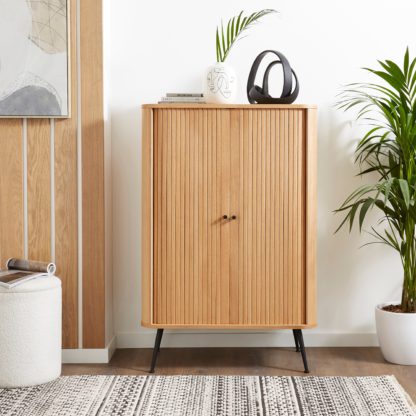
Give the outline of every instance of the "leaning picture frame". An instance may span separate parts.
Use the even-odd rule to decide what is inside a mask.
[[[0,118],[71,118],[71,87],[70,10],[70,0],[49,0],[40,2],[36,0],[0,0]]]

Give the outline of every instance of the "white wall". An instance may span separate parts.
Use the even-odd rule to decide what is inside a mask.
[[[359,184],[352,161],[354,141],[359,129],[348,121],[354,117],[335,110],[333,106],[341,85],[368,78],[359,67],[375,65],[377,59],[401,59],[407,44],[416,55],[416,40],[414,33],[415,2],[411,0],[377,1],[290,0],[285,1],[213,0],[206,2],[188,0],[164,1],[119,0],[112,2],[111,21],[112,53],[111,72],[112,153],[114,252],[114,291],[115,327],[120,347],[149,346],[153,341],[153,332],[140,327],[140,194],[141,190],[140,157],[140,104],[157,101],[164,93],[171,91],[201,91],[201,79],[206,67],[215,60],[215,29],[222,16],[225,20],[243,9],[250,11],[266,8],[276,8],[280,15],[268,17],[243,40],[238,43],[230,55],[229,62],[237,71],[240,81],[240,102],[246,102],[244,94],[248,72],[255,56],[264,49],[277,49],[286,55],[297,72],[301,86],[298,103],[315,103],[319,105],[318,254],[318,327],[306,333],[308,345],[369,345],[375,342],[373,312],[375,303],[398,298],[401,279],[400,262],[388,248],[375,245],[359,249],[369,238],[355,232],[350,235],[346,231],[332,235],[339,221],[332,212],[349,192]],[[166,335],[166,345],[281,345],[293,342],[289,333],[239,334],[206,335],[198,332],[194,335]]]

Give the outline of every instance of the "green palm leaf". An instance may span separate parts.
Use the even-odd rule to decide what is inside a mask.
[[[236,42],[241,39],[241,35],[255,24],[262,18],[265,16],[276,12],[276,10],[270,9],[266,9],[253,13],[247,16],[243,17],[243,10],[238,15],[231,18],[225,26],[221,22],[221,28],[217,26],[216,37],[216,50],[217,62],[224,62],[228,56],[230,51]]]
[[[406,51],[402,67],[390,60],[379,61],[381,69],[364,68],[379,79],[381,83],[357,83],[347,86],[340,95],[338,108],[345,110],[356,109],[358,118],[369,123],[370,127],[366,134],[359,140],[356,150],[356,161],[361,166],[360,175],[379,175],[376,182],[359,188],[350,195],[336,212],[342,212],[344,217],[336,231],[349,223],[350,232],[357,217],[360,232],[367,214],[375,207],[382,213],[380,221],[388,226],[380,231],[372,227],[370,233],[378,242],[388,245],[397,251],[401,257],[404,273],[404,282],[402,296],[402,311],[407,312],[416,312],[416,59],[410,60],[408,49]]]

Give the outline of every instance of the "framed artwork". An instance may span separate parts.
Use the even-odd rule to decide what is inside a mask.
[[[70,117],[70,99],[69,94],[70,86],[69,59],[70,55],[69,46],[69,0],[0,0],[0,117],[7,118],[11,117],[60,118]]]

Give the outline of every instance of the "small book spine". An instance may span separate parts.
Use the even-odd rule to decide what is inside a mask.
[[[167,92],[166,97],[203,97],[203,94],[201,93],[168,93]]]
[[[185,98],[184,96],[183,98],[177,97],[164,97],[159,101],[167,103],[172,102],[182,102],[197,103],[201,103],[205,102],[205,99],[201,97],[200,98],[192,97]]]

